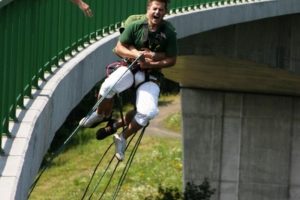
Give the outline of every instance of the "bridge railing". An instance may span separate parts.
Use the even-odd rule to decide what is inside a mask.
[[[51,73],[53,68],[60,66],[60,62],[66,61],[66,57],[74,56],[74,55],[93,41],[98,40],[105,35],[118,30],[122,21],[132,14],[140,13],[144,13],[146,9],[146,1],[136,0],[86,0],[94,12],[94,16],[91,18],[84,17],[82,12],[67,0],[6,0],[6,4],[0,5],[0,100],[0,149],[2,152],[2,146],[1,139],[2,135],[10,136],[9,131],[9,120],[17,121],[16,112],[17,107],[24,108],[24,97],[31,98],[33,88],[39,89],[39,80],[43,80],[46,73]],[[172,13],[188,10],[198,9],[202,5],[209,5],[215,2],[221,3],[233,1],[215,0],[172,0],[169,8]]]

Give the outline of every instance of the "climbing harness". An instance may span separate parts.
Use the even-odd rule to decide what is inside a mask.
[[[101,97],[96,103],[88,114],[84,121],[81,123],[84,124],[91,114],[95,111],[96,111],[96,110],[102,101],[106,98],[107,94],[109,94],[116,85],[124,76],[128,71],[132,69],[132,68],[137,62],[139,60],[143,57],[143,54],[140,55],[129,65],[125,71],[119,78],[111,87],[112,88],[109,88],[106,95],[102,96]],[[81,127],[81,125],[78,126]]]

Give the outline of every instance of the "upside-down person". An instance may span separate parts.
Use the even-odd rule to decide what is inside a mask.
[[[94,124],[102,121],[111,115],[114,95],[130,88],[133,84],[136,88],[136,99],[135,110],[131,111],[126,115],[125,120],[127,127],[121,134],[115,134],[118,127],[125,125],[120,122],[111,123],[107,127],[100,129],[97,133],[97,137],[106,136],[110,134],[114,134],[113,136],[116,148],[116,156],[118,160],[122,161],[125,155],[126,139],[146,125],[158,114],[158,100],[160,91],[159,82],[163,76],[161,69],[175,65],[177,54],[177,44],[176,33],[173,27],[163,19],[167,12],[168,0],[147,0],[147,6],[146,19],[138,20],[127,26],[120,36],[115,49],[115,53],[120,56],[129,60],[133,60],[140,57],[138,64],[134,66],[132,70],[128,70],[126,65],[119,67],[109,76],[105,80],[101,86],[99,92],[99,98],[105,97],[95,112],[89,116],[82,119],[80,123],[83,127],[90,127]]]

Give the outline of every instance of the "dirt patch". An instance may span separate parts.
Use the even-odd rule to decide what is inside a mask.
[[[159,108],[159,115],[157,116],[152,120],[151,120],[149,125],[146,130],[146,133],[149,134],[167,137],[174,137],[179,138],[182,136],[181,133],[175,132],[171,130],[167,129],[163,126],[163,121],[169,116],[177,113],[180,112],[181,108],[181,104],[180,97],[179,95],[166,104],[160,105]]]

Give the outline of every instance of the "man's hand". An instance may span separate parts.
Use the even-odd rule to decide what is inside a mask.
[[[82,1],[80,1],[79,5],[78,5],[80,9],[84,12],[85,16],[92,17],[93,15],[93,14],[88,4]]]
[[[143,69],[147,69],[151,68],[150,62],[153,60],[149,58],[147,58],[145,54],[142,54],[142,56],[139,60],[140,68]]]
[[[158,61],[163,59],[167,56],[164,55],[166,54],[162,52],[157,53],[159,52],[155,52],[148,50],[150,49],[145,48],[144,47],[143,52],[145,56],[145,58],[148,58],[152,60],[153,61]]]
[[[137,58],[138,58],[139,62],[142,63],[140,62],[145,62],[145,54],[141,53],[140,53]]]
[[[91,10],[89,5],[81,0],[71,0],[76,4],[77,4],[80,9],[84,12],[85,16],[92,17],[93,15],[92,11]]]

